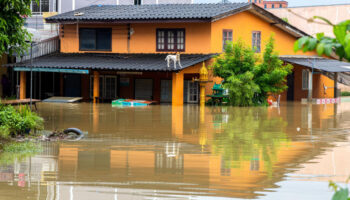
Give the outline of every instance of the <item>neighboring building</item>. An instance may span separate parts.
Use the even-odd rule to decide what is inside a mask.
[[[236,41],[240,39],[247,44],[256,47],[258,54],[264,51],[265,43],[273,33],[275,38],[275,48],[287,63],[291,63],[295,66],[293,74],[288,77],[289,90],[282,95],[282,100],[300,100],[307,97],[308,91],[312,91],[314,98],[333,97],[333,81],[320,73],[311,74],[311,71],[321,71],[325,68],[310,70],[310,58],[325,65],[338,65],[331,60],[317,59],[306,55],[315,55],[311,52],[305,53],[299,52],[295,53],[293,49],[294,43],[297,39],[307,34],[265,10],[254,4],[246,3],[228,3],[224,4],[179,4],[157,5],[114,5],[90,6],[47,18],[47,23],[60,23],[60,52],[34,59],[33,63],[26,61],[12,65],[16,71],[20,71],[20,98],[28,97],[29,92],[27,71],[33,66],[34,74],[34,98],[44,98],[51,96],[83,97],[84,101],[109,101],[116,98],[147,99],[162,103],[171,102],[175,105],[180,105],[184,103],[197,103],[199,99],[199,90],[198,83],[191,80],[199,75],[199,71],[203,62],[208,66],[212,63],[214,54],[222,53],[224,43],[228,40]],[[178,64],[174,69],[172,62],[169,69],[164,57],[181,51],[181,69]],[[222,82],[209,71],[209,79],[214,81],[206,85],[206,93],[210,95],[212,84]],[[333,68],[328,66],[326,72],[332,72]],[[344,67],[336,70],[341,71],[348,68]],[[290,55],[305,55],[300,57]],[[312,85],[310,82],[313,76]]]
[[[283,0],[248,0],[248,2],[257,4],[259,6],[266,9],[267,8],[287,8],[288,6],[288,2]]]
[[[39,0],[39,6],[35,0],[32,0],[31,7],[32,12],[32,16],[27,19],[26,23],[26,27],[30,28],[39,29],[44,29],[51,30],[55,28],[49,25],[44,22],[44,18],[52,15],[53,14],[59,14],[63,13],[82,8],[83,7],[94,5],[131,5],[162,4],[188,4],[193,3],[193,0]]]
[[[268,11],[283,19],[287,19],[289,23],[310,35],[314,36],[318,33],[323,32],[328,36],[334,36],[332,26],[326,24],[319,20],[316,21],[322,23],[313,23],[308,20],[316,16],[320,16],[325,18],[335,24],[345,20],[350,20],[350,4],[345,4],[343,5],[335,5],[315,6],[297,7],[277,9],[269,9]]]

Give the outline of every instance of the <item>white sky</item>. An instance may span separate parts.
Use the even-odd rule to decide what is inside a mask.
[[[287,0],[289,4],[289,7],[303,6],[320,5],[340,4],[350,4],[350,0]],[[221,2],[221,0],[194,0],[194,3],[214,3]],[[231,2],[246,2],[249,0],[228,0]]]

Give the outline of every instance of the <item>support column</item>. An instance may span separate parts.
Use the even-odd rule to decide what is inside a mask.
[[[94,103],[98,103],[99,101],[99,73],[98,71],[94,71],[93,76],[93,101]]]
[[[338,91],[338,72],[335,72],[334,75],[334,98],[337,98],[338,96],[337,89]]]
[[[20,73],[20,84],[19,99],[25,99],[26,97],[26,72],[22,71]]]
[[[172,77],[172,105],[183,105],[183,96],[184,90],[183,92],[184,86],[184,74],[181,72],[175,73],[177,72],[173,72]]]

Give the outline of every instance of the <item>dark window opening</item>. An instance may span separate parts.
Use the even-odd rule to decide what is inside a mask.
[[[185,30],[183,29],[157,29],[156,38],[157,36],[156,40],[157,44],[156,43],[157,49],[157,51],[185,51]]]
[[[253,31],[252,34],[252,47],[255,51],[256,53],[260,53],[261,51],[261,32],[259,31]]]
[[[111,35],[112,30],[109,28],[100,28],[96,29],[88,28],[82,28],[80,29],[79,30],[79,44],[80,50],[90,50],[107,51],[111,51]]]
[[[228,41],[233,41],[233,33],[232,29],[224,29],[223,32],[223,38],[222,42],[223,46],[223,50],[224,50],[226,45]]]
[[[282,8],[282,4],[280,4],[280,8]]]
[[[134,0],[134,5],[141,5],[141,0]]]
[[[272,8],[276,7],[274,6],[276,5],[272,4]]]

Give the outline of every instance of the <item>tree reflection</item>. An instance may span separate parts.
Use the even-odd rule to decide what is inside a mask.
[[[214,136],[213,149],[215,153],[221,155],[222,161],[221,169],[240,168],[243,161],[250,161],[250,170],[256,171],[261,170],[259,166],[262,160],[264,167],[270,176],[271,175],[273,166],[277,160],[277,153],[283,142],[285,144],[288,140],[285,130],[287,123],[280,117],[269,117],[269,108],[256,107],[246,108],[234,108],[227,108],[227,112],[221,112],[214,114],[214,127],[218,125],[218,121],[222,118],[221,123],[221,131]],[[220,117],[225,115],[227,113],[226,117]],[[229,118],[226,121],[225,118]]]

